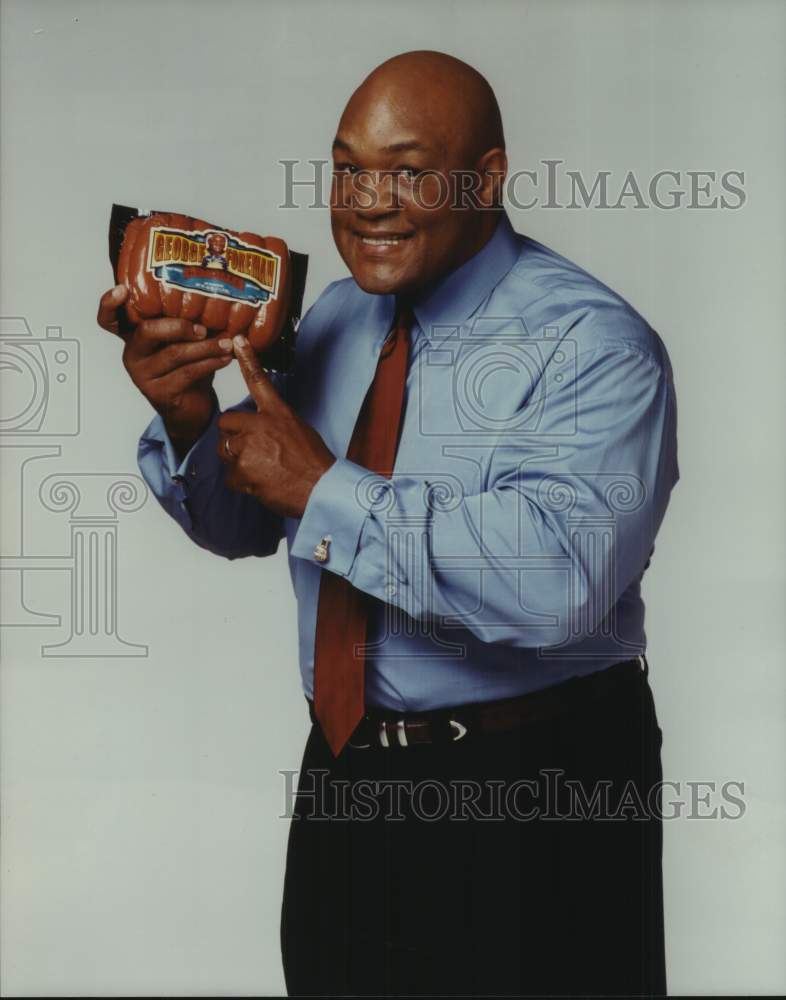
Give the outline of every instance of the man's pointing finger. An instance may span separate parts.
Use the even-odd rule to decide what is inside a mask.
[[[257,406],[258,411],[271,408],[280,403],[280,398],[267,375],[261,366],[254,351],[246,337],[238,335],[233,338],[233,349],[249,391]]]

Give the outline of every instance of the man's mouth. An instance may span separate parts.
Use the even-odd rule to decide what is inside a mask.
[[[381,248],[397,246],[413,237],[414,233],[396,233],[374,234],[367,234],[359,232],[355,232],[356,237],[358,237],[363,245],[370,248]]]

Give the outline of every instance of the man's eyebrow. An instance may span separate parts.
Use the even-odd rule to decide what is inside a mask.
[[[406,140],[388,145],[382,148],[382,153],[393,153],[415,151],[430,151],[430,147],[416,140]],[[340,137],[336,137],[333,142],[333,149],[350,153],[352,149],[351,145],[346,141]]]
[[[383,152],[390,153],[416,151],[429,151],[431,148],[416,140],[411,140],[394,143],[383,148]]]

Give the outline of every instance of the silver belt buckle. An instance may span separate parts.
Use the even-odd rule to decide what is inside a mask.
[[[377,726],[377,735],[380,745],[385,748],[390,748],[390,740],[388,736],[386,720],[380,720]],[[408,746],[405,723],[403,719],[396,720],[396,727],[397,739],[400,746],[404,747]],[[367,743],[362,744],[353,742],[349,740],[348,745],[355,749],[365,749],[370,748],[373,744]]]
[[[399,719],[395,721],[396,732],[396,736],[399,746],[405,747],[409,746],[406,734],[406,724],[404,719]],[[386,720],[380,720],[378,728],[378,735],[381,746],[385,748],[390,748],[390,741],[387,731],[387,724]]]
[[[398,745],[402,747],[409,747],[406,732],[406,725],[405,720],[400,719],[396,721],[396,733]],[[457,742],[467,734],[468,730],[466,726],[454,719],[450,719],[449,724],[456,734],[452,736],[451,742]],[[386,748],[390,748],[390,741],[388,735],[385,721],[381,721],[379,725],[379,736],[381,745]]]
[[[464,737],[468,731],[466,726],[454,719],[449,720],[449,725],[455,730],[456,734],[452,738],[452,742],[456,742]]]
[[[409,746],[406,730],[406,723],[404,719],[397,719],[395,725],[396,743],[401,747],[405,748]],[[380,720],[377,726],[377,734],[380,745],[388,750],[391,746],[391,741],[388,732],[388,721]],[[467,727],[457,720],[450,719],[449,724],[454,732],[450,742],[456,742],[462,739],[468,732]],[[371,744],[367,743],[363,744],[354,743],[350,740],[347,744],[356,749],[363,749],[370,748]],[[393,721],[389,725],[394,726]]]

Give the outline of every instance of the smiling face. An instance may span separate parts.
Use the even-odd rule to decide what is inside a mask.
[[[226,237],[219,234],[214,234],[207,238],[207,246],[209,253],[215,256],[220,256],[226,251]]]
[[[484,88],[493,96],[484,79],[464,63],[438,53],[409,53],[382,64],[353,95],[340,121],[333,149],[334,171],[331,210],[332,232],[339,252],[361,289],[374,294],[412,294],[447,275],[476,253],[492,235],[499,215],[494,210],[506,164],[502,145],[488,147],[488,114],[483,117]],[[456,178],[475,170],[478,182],[472,198],[464,198],[464,207],[456,207]]]

